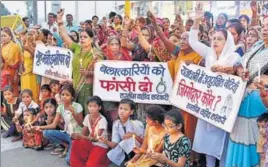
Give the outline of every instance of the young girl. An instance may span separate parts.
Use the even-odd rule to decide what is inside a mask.
[[[260,167],[264,167],[268,166],[266,159],[268,159],[267,155],[266,155],[268,148],[268,142],[267,137],[268,139],[267,133],[268,113],[263,113],[262,115],[258,117],[257,122],[259,129],[259,136],[257,146],[257,151],[260,155]]]
[[[102,167],[108,167],[109,161],[106,155],[109,147],[105,144],[98,141],[99,137],[107,138],[108,134],[107,131],[108,123],[104,115],[103,106],[102,100],[97,96],[93,96],[88,99],[88,108],[89,112],[84,119],[83,125],[84,125],[82,134],[76,133],[72,133],[73,142],[73,146],[71,151],[71,155],[70,166],[86,166],[91,167],[95,166]]]
[[[59,81],[55,80],[51,80],[49,84],[50,88],[52,92],[52,98],[53,96],[56,100],[58,105],[61,104],[62,104],[60,97],[60,92],[59,94],[61,86],[61,85]]]
[[[41,149],[42,147],[42,132],[33,128],[33,125],[39,125],[39,122],[37,121],[32,124],[32,123],[36,116],[39,112],[39,110],[32,108],[27,108],[23,113],[23,124],[21,127],[19,120],[18,120],[15,122],[18,132],[22,132],[23,136],[23,146],[26,148],[33,148],[37,150]]]
[[[164,123],[165,128],[168,134],[164,136],[164,146],[163,150],[164,154],[158,153],[152,152],[154,153],[149,153],[149,157],[156,160],[162,164],[166,167],[175,167],[179,166],[184,167],[190,167],[190,166],[191,144],[189,138],[184,135],[184,122],[183,118],[181,114],[177,109],[174,109],[166,113]]]
[[[141,148],[137,148],[137,147],[133,150],[136,154],[131,160],[127,162],[127,167],[149,167],[153,165],[157,164],[157,160],[150,158],[145,155],[146,153],[151,151],[156,152],[161,152],[163,148],[163,139],[165,134],[165,130],[162,124],[164,121],[164,114],[165,110],[161,107],[156,105],[155,105],[148,107],[146,110],[146,121],[147,125],[146,128],[145,137],[142,145]]]
[[[80,133],[82,132],[83,120],[83,110],[82,106],[78,103],[74,102],[73,101],[75,97],[75,92],[74,88],[70,85],[64,85],[61,89],[60,93],[63,104],[59,105],[57,109],[56,115],[52,124],[49,125],[36,127],[38,130],[39,128],[46,131],[43,132],[44,137],[49,140],[53,140],[58,142],[59,143],[64,143],[68,144],[68,150],[65,154],[66,156],[66,160],[67,164],[69,164],[70,158],[70,152],[72,144],[71,134],[74,133]],[[65,132],[63,132],[59,130],[45,130],[48,129],[55,129],[60,121],[62,117],[65,123],[65,124],[64,128]]]
[[[3,136],[5,138],[11,136],[15,133],[16,130],[15,125],[12,121],[12,120],[15,115],[15,111],[17,110],[20,103],[20,99],[16,97],[14,97],[12,88],[10,86],[6,86],[3,91],[4,99],[3,103],[2,101],[3,106],[3,110],[1,114],[1,125],[3,128],[3,129],[7,131]]]
[[[52,124],[54,120],[56,115],[57,103],[55,99],[51,98],[45,100],[43,106],[45,113],[45,121],[46,125],[48,125]],[[59,155],[59,157],[62,157],[62,152],[64,152],[64,148],[61,147],[57,147],[60,144],[56,141],[53,141],[52,139],[48,141],[46,141],[50,143],[43,149],[48,150],[55,148],[56,146],[57,148],[52,152],[50,153],[54,155]],[[64,123],[62,119],[58,124],[56,128],[58,130],[63,130],[64,128]],[[65,152],[67,152],[68,144],[65,148]],[[63,145],[65,144],[64,142]]]
[[[33,101],[33,95],[31,90],[27,89],[26,89],[21,92],[21,98],[22,102],[19,105],[18,109],[15,113],[15,115],[13,119],[14,124],[15,123],[19,120],[20,123],[24,123],[22,121],[22,116],[24,111],[30,108],[37,109],[35,110],[40,111],[39,105]],[[38,111],[36,115],[34,118],[30,123],[32,125],[36,122],[37,122],[40,116],[40,114]],[[22,134],[20,134],[20,135],[12,140],[12,142],[18,141],[18,140],[22,139]]]
[[[134,114],[134,111],[136,108],[134,101],[129,99],[125,99],[121,100],[119,105],[118,110],[119,119],[114,122],[113,124],[112,135],[112,141],[110,141],[104,137],[100,137],[100,141],[107,145],[111,148],[107,155],[110,161],[113,163],[109,166],[112,167],[124,166],[124,161],[130,160],[133,156],[132,154],[133,154],[132,150],[134,149],[135,145],[140,145],[143,141],[144,128],[143,123],[139,121],[132,118]]]
[[[236,49],[235,52],[239,54],[242,57],[244,55],[245,49],[245,44],[241,36],[242,36],[242,33],[244,29],[243,28],[241,23],[232,23],[232,24],[227,27],[229,28],[227,28],[229,32],[233,35],[235,44],[236,45]]]

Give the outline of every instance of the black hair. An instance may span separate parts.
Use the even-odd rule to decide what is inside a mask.
[[[43,105],[43,109],[47,103],[49,103],[53,105],[53,107],[54,105],[57,110],[57,101],[53,98],[49,98],[45,100],[44,99]]]
[[[247,22],[248,24],[250,22],[250,18],[246,15],[241,15],[240,17],[239,15],[239,19],[240,21],[243,17]]]
[[[21,92],[20,96],[21,94],[21,96],[26,93],[27,94],[33,98],[33,94],[31,90],[29,89],[25,89]]]
[[[66,17],[69,16],[71,16],[73,19],[73,15],[71,14],[67,14]]]
[[[185,22],[188,23],[186,22],[193,24],[194,22],[194,20],[193,19],[189,19]]]
[[[47,38],[50,33],[51,35],[51,32],[49,30],[45,29],[41,29],[41,31],[45,38],[46,37]]]
[[[268,112],[266,112],[264,113],[257,118],[257,122],[264,122],[262,121],[267,122],[268,122]]]
[[[225,38],[226,41],[227,39],[228,33],[226,29],[222,28],[218,29],[217,28],[216,32],[222,32]]]
[[[131,110],[133,110],[133,113],[130,117],[131,120],[133,120],[137,119],[136,106],[135,102],[133,100],[126,98],[127,99],[123,99],[120,101],[118,106],[121,104],[125,104],[129,105]]]
[[[109,15],[109,19],[110,19],[116,15],[116,13],[114,12],[110,12]]]
[[[53,115],[54,117],[56,115],[57,103],[57,101],[53,98],[50,98],[46,99],[43,103],[43,108],[45,108],[45,106],[47,103],[51,104],[55,107],[55,111]],[[46,116],[47,116],[47,115],[46,114]]]
[[[119,19],[120,20],[120,24],[122,24],[122,20],[123,20],[121,15],[117,14],[116,15]]]
[[[66,90],[70,93],[73,98],[76,96],[75,91],[75,90],[72,85],[68,84],[64,84],[66,85],[63,85],[60,91],[60,95],[64,90]]]
[[[86,32],[89,37],[92,38],[94,37],[94,34],[92,30],[90,29],[86,29],[84,30],[83,30],[79,33],[84,32]]]
[[[235,29],[239,36],[241,35],[241,34],[244,30],[244,29],[241,23],[240,22],[236,22],[231,24],[227,27],[227,29],[230,28],[235,28]]]
[[[50,85],[54,84],[59,85],[60,85],[60,82],[57,80],[51,80],[49,84]]]
[[[165,110],[161,107],[158,105],[151,105],[153,106],[148,106],[150,107],[146,108],[146,116],[152,120],[154,121],[158,121],[161,125],[164,121],[164,114]]]
[[[150,18],[145,18],[146,21],[146,25],[150,25],[151,23],[151,22]]]
[[[92,21],[95,17],[96,18],[99,20],[99,17],[95,15],[93,16],[92,17]]]
[[[40,90],[48,90],[50,93],[51,91],[49,84],[45,84],[43,85],[42,85]]]
[[[73,32],[76,34],[77,38],[77,40],[73,39],[73,40],[75,43],[79,43],[79,33],[77,31],[73,30],[71,30],[70,33]]]
[[[48,12],[48,15],[52,15],[54,18],[54,13],[50,12],[49,14]]]
[[[22,20],[24,22],[28,19],[30,18],[26,17],[23,17]]]
[[[28,108],[23,112],[29,112],[33,115],[37,115],[40,111],[40,108],[38,107],[36,108]]]
[[[185,133],[185,129],[184,126],[185,126],[183,117],[179,110],[177,109],[172,109],[165,114],[165,119],[169,119],[170,120],[176,125],[182,124],[181,132],[184,133]]]
[[[235,19],[231,19],[227,21],[232,24],[233,23],[240,23],[240,21],[241,20],[237,19],[233,18]]]
[[[91,20],[87,20],[83,23],[92,24],[92,21]]]
[[[105,117],[108,123],[108,131],[111,132],[112,130],[112,123],[111,119],[110,114],[107,113],[104,109],[104,107],[102,99],[98,96],[92,96],[88,98],[87,103],[88,104],[92,102],[96,103],[97,105],[101,107],[100,111],[99,111],[101,114],[102,115]]]
[[[214,23],[214,18],[212,13],[208,11],[207,10],[204,14],[204,16],[209,18],[211,26],[212,28]]]
[[[164,18],[161,20],[168,20],[169,24],[170,22],[169,18]]]
[[[13,92],[13,88],[9,85],[8,85],[4,87],[3,92],[8,91]]]

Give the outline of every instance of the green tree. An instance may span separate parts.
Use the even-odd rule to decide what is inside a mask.
[[[10,12],[1,1],[1,8],[0,6],[1,11],[0,9],[1,13],[1,16],[10,15]]]

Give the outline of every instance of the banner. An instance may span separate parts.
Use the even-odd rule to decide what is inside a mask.
[[[34,58],[33,73],[46,77],[57,80],[71,80],[72,78],[72,61],[73,55],[72,51],[63,48],[47,46],[43,45],[37,45],[35,52]]]
[[[243,82],[242,79],[236,76],[219,73],[215,73],[202,67],[193,64],[189,65],[183,63],[179,71],[174,84],[172,92],[170,95],[170,103],[179,108],[189,113],[214,125],[228,132],[231,132],[237,116],[238,112],[244,93],[246,86],[246,82]]]
[[[20,16],[18,15],[11,15],[7,16],[1,16],[1,27],[9,27],[13,30],[15,30],[19,27],[22,26],[24,30],[25,29],[26,29],[25,25]]]
[[[167,63],[147,62],[118,61],[100,61],[95,64],[94,73],[94,93],[92,94],[99,96],[102,100],[107,101],[120,101],[121,99],[128,98],[133,100],[137,103],[162,104],[169,104],[169,94],[172,88],[173,83],[168,68]]]

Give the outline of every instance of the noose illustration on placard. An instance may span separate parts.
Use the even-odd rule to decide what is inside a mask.
[[[167,82],[163,81],[163,77],[161,77],[161,79],[159,83],[157,84],[156,89],[157,93],[160,94],[167,92],[166,91],[166,83]]]

